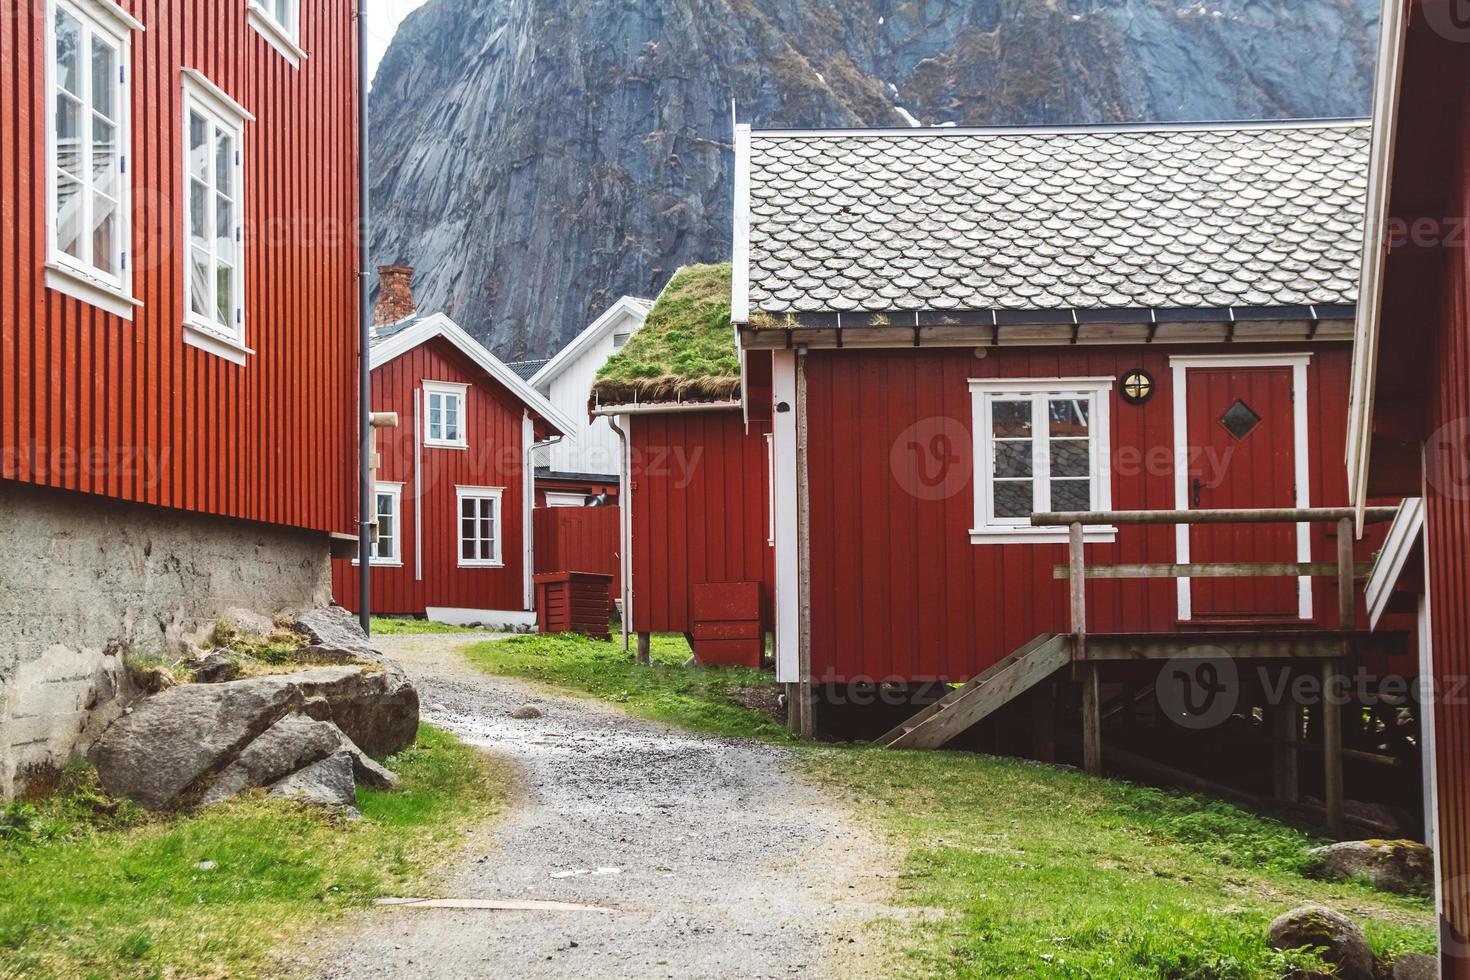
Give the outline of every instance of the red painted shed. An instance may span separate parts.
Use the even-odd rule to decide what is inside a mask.
[[[397,413],[398,426],[378,430],[378,530],[371,580],[374,613],[426,615],[439,621],[520,627],[534,625],[534,538],[531,525],[533,464],[529,455],[535,443],[569,430],[571,422],[445,314],[416,315],[409,300],[403,318],[376,325],[372,348],[373,411]],[[333,591],[340,605],[356,610],[359,592],[356,559],[334,562]],[[395,293],[406,296],[412,269],[386,267],[379,319]]]
[[[1416,610],[1422,627],[1421,660],[1428,684],[1418,700],[1426,706],[1429,837],[1438,854],[1437,891],[1441,916],[1442,976],[1451,980],[1470,978],[1470,708],[1460,693],[1470,672],[1470,504],[1466,422],[1470,412],[1470,183],[1470,33],[1454,4],[1443,0],[1386,0],[1383,13],[1363,269],[1363,303],[1358,316],[1347,461],[1353,500],[1360,509],[1374,495],[1410,496],[1376,565],[1368,587],[1377,607]]]

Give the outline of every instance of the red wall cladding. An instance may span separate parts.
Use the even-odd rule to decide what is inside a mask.
[[[523,404],[444,339],[434,339],[373,370],[373,410],[399,413],[399,427],[379,430],[380,481],[402,483],[400,544],[402,565],[372,567],[372,611],[387,614],[422,614],[428,606],[505,611],[524,609],[524,566],[522,456]],[[415,392],[424,380],[469,384],[465,414],[467,449],[420,447],[421,473],[415,474]],[[500,526],[502,567],[458,567],[459,544],[456,486],[502,488]],[[334,596],[340,605],[357,609],[358,571],[349,559],[334,561]],[[421,549],[423,573],[419,576],[417,544]]]
[[[0,477],[195,511],[323,530],[355,531],[357,297],[355,270],[357,68],[351,2],[338,0],[302,4],[301,45],[309,56],[296,71],[247,23],[246,0],[122,0],[122,6],[147,28],[131,33],[131,128],[127,175],[131,182],[133,293],[141,303],[132,323],[46,288],[45,2],[21,0],[0,20],[0,353]],[[181,66],[199,70],[257,118],[244,126],[246,343],[257,352],[242,367],[183,343],[182,139]]]
[[[686,633],[693,629],[692,603],[694,586],[704,583],[762,582],[763,615],[768,629],[773,617],[774,550],[769,544],[767,428],[753,424],[748,434],[740,411],[715,411],[631,416],[633,630]]]
[[[1040,633],[1068,629],[1067,585],[1053,578],[1053,566],[1066,563],[1066,544],[971,544],[973,520],[971,378],[1121,377],[1129,369],[1143,367],[1156,378],[1156,394],[1142,407],[1124,404],[1115,389],[1110,399],[1114,509],[1171,509],[1175,506],[1171,354],[1263,353],[1254,343],[1247,348],[1075,347],[990,350],[980,359],[973,350],[873,351],[813,351],[807,358],[810,477],[813,674],[816,679],[968,679]],[[1282,353],[1310,350],[1308,419],[1311,503],[1344,506],[1347,498],[1343,457],[1349,351],[1345,345],[1295,345]],[[1178,628],[1175,583],[1158,580],[1088,584],[1090,631],[1170,631]],[[1174,528],[1121,527],[1115,543],[1087,546],[1090,563],[1175,561]],[[912,458],[895,456],[894,446],[916,441],[922,449],[942,434],[952,468],[916,493]],[[1335,582],[1324,578],[1313,585],[1316,623],[1329,626],[1336,618]],[[1313,560],[1335,560],[1335,532],[1318,525],[1312,535]],[[1373,544],[1360,544],[1360,560],[1370,558]]]

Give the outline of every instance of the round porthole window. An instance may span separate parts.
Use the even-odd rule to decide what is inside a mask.
[[[1155,379],[1151,373],[1143,369],[1132,369],[1123,376],[1120,387],[1123,400],[1129,404],[1140,405],[1145,403],[1153,396],[1155,389]]]

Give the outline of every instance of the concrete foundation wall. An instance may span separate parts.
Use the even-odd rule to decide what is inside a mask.
[[[229,609],[246,609],[268,614],[330,603],[329,537],[325,534],[123,503],[106,498],[41,489],[0,480],[0,797],[9,797],[34,778],[50,772],[81,750],[116,716],[129,693],[123,654],[169,654],[185,649]]]

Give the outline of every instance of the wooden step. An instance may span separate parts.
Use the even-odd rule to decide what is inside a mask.
[[[940,747],[1068,664],[1071,659],[1071,637],[1067,635],[1042,634],[936,702],[928,706],[879,739],[878,744],[885,747],[916,749]]]

